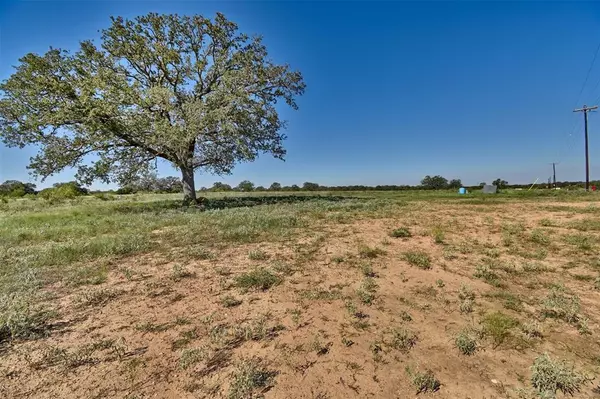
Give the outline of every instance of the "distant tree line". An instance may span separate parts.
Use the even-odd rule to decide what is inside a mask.
[[[181,179],[171,176],[161,178],[154,175],[148,175],[129,183],[116,190],[90,191],[74,181],[55,184],[51,187],[36,192],[36,185],[15,180],[8,180],[0,184],[0,198],[18,198],[23,197],[51,199],[72,198],[83,195],[107,193],[120,194],[149,193],[182,193]],[[244,192],[285,192],[308,191],[396,191],[419,190],[456,190],[462,186],[471,191],[480,189],[487,183],[483,182],[475,186],[463,186],[461,179],[447,179],[440,175],[432,176],[427,175],[423,178],[420,185],[382,185],[370,186],[362,185],[328,186],[312,182],[305,182],[300,186],[296,184],[285,186],[277,182],[272,183],[269,187],[259,186],[248,180],[244,180],[234,187],[222,182],[215,182],[210,188],[202,187],[199,192],[227,192],[231,191]],[[498,178],[490,183],[501,189],[528,189],[532,184],[510,184],[505,180]],[[585,186],[583,181],[574,182],[564,181],[555,183],[558,188],[569,189],[579,189]],[[600,187],[600,181],[592,181],[590,185]],[[536,188],[547,187],[545,183],[537,183]]]

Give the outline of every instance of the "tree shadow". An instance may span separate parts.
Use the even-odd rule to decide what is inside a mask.
[[[198,212],[210,210],[219,210],[231,208],[247,207],[251,207],[263,205],[284,204],[289,204],[313,201],[321,201],[338,202],[356,198],[349,196],[297,195],[282,195],[278,196],[244,196],[213,198],[203,198],[195,205],[187,206],[183,205],[181,200],[167,200],[139,203],[134,202],[117,204],[113,209],[116,213],[125,213],[130,214],[152,212],[158,213],[168,210],[175,210],[187,212]]]

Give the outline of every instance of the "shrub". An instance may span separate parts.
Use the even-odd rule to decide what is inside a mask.
[[[52,188],[47,188],[41,191],[38,195],[47,200],[51,200],[72,199],[84,195],[88,195],[88,190],[82,187],[76,182],[69,182],[67,183],[58,183],[54,184]]]
[[[581,385],[588,379],[575,371],[573,366],[568,365],[563,361],[555,361],[546,353],[536,358],[531,368],[532,373],[531,380],[532,385],[541,397],[550,398],[555,398],[557,390],[566,395],[572,395],[580,390]]]

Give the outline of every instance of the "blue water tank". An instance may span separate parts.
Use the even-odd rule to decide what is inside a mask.
[[[466,194],[466,188],[462,187],[459,189],[459,194]]]

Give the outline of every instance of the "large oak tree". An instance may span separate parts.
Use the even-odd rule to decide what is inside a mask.
[[[237,25],[218,13],[213,20],[200,16],[157,15],[153,13],[133,19],[112,18],[112,25],[102,32],[99,47],[91,41],[83,41],[76,53],[51,48],[45,55],[28,54],[21,58],[14,74],[0,84],[0,135],[5,145],[22,147],[33,144],[40,147],[29,166],[34,175],[44,178],[68,167],[76,168],[78,180],[87,184],[96,179],[123,184],[155,167],[157,158],[165,159],[181,171],[184,197],[187,202],[196,201],[194,171],[199,169],[216,174],[229,174],[237,162],[253,161],[260,153],[269,153],[278,158],[285,157],[283,123],[275,105],[280,99],[297,110],[295,98],[303,93],[305,86],[301,74],[288,66],[275,64],[269,57],[261,38],[239,33]]]

